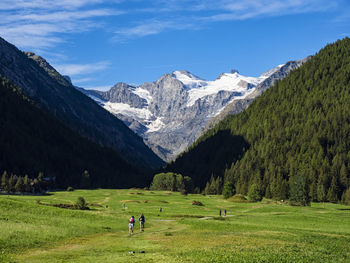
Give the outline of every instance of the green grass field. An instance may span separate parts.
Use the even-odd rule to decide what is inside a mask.
[[[178,193],[131,189],[127,190],[77,190],[73,192],[56,192],[46,196],[14,196],[0,195],[0,262],[350,262],[350,207],[334,204],[326,204],[312,203],[311,207],[294,207],[269,200],[258,203],[239,203],[225,200],[220,196],[211,196],[193,195],[183,196]],[[41,205],[37,203],[38,198],[43,203],[74,203],[79,196],[85,197],[86,201],[101,206],[90,206],[91,210],[80,211]],[[134,235],[128,235],[128,218],[133,215],[137,218],[142,211],[146,218],[145,232],[140,233],[136,223]],[[229,215],[219,217],[219,209],[227,209]],[[194,200],[202,202],[204,206],[191,205]],[[123,201],[127,208],[122,210]],[[161,206],[163,211],[159,212]]]

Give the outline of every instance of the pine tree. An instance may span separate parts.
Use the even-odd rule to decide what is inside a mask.
[[[312,182],[310,186],[310,191],[309,196],[310,194],[311,201],[316,202],[314,201],[318,201],[317,190],[317,186],[316,179],[314,176]]]
[[[324,186],[320,181],[319,179],[319,182],[317,186],[317,201],[322,202],[324,202],[326,199],[326,192]]]
[[[349,173],[348,175],[348,170],[344,163],[343,163],[340,170],[340,182],[343,189],[347,189],[349,186],[349,177],[348,179]]]
[[[224,185],[222,194],[225,199],[226,199],[234,195],[235,191],[234,189],[234,185],[230,182],[226,182]]]
[[[9,178],[8,185],[8,192],[14,192],[15,190],[15,184],[16,180],[14,175],[12,173]]]
[[[260,186],[256,184],[252,184],[249,189],[248,196],[250,201],[255,202],[261,201],[262,199],[262,195]]]
[[[342,200],[341,200],[343,204],[348,205],[350,205],[350,188],[349,188],[343,193],[342,198]]]
[[[18,177],[17,181],[14,188],[15,188],[15,192],[23,193],[24,191],[24,186],[23,177]]]
[[[289,182],[290,184],[290,197],[289,199],[293,205],[301,205],[305,206],[310,204],[309,190],[308,187],[307,181],[305,177],[299,173],[298,172],[295,176],[291,177]]]
[[[216,194],[221,195],[223,190],[223,182],[221,177],[219,176],[218,176],[215,181],[215,188]]]
[[[330,187],[327,194],[327,200],[330,202],[338,202],[339,198],[338,197],[338,186],[336,180],[335,176],[334,178],[333,176]]]
[[[1,182],[1,187],[3,190],[4,191],[9,191],[9,178],[7,172],[8,171],[4,171],[2,175]]]
[[[32,191],[31,190],[30,180],[28,176],[29,175],[25,175],[23,182],[24,186],[24,191],[28,193]]]
[[[265,197],[268,198],[272,198],[271,191],[270,190],[270,186],[269,184],[266,188],[265,193]]]

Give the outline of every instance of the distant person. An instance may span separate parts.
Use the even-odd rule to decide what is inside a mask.
[[[133,232],[135,221],[134,215],[133,217],[132,215],[129,221],[129,226],[128,224],[129,228],[129,234],[131,235]]]
[[[221,216],[221,208],[219,211],[219,216]]]
[[[224,216],[226,216],[227,212],[225,208],[224,212]]]
[[[144,231],[145,218],[142,212],[141,215],[140,214],[138,221],[139,219],[140,225],[140,231],[144,232],[142,231]]]
[[[160,207],[160,212],[162,212],[162,207]]]
[[[125,203],[123,201],[122,206],[122,208],[125,209]]]

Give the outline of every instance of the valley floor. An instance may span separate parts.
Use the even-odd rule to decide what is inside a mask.
[[[183,196],[178,193],[131,189],[127,190],[77,190],[73,192],[56,192],[48,196],[0,196],[0,262],[350,262],[350,207],[334,204],[312,203],[311,207],[294,207],[269,200],[258,203],[236,203],[225,200],[220,196],[211,196],[193,195]],[[79,196],[83,196],[90,205],[91,210],[71,210],[38,204],[37,200],[45,204],[74,203]],[[140,232],[136,221],[134,234],[129,236],[127,227],[129,218],[133,214],[137,219],[142,211],[146,216],[145,232]],[[219,216],[219,209],[227,211],[227,217]],[[194,200],[202,202],[204,206],[191,205]],[[125,209],[121,208],[124,202]]]

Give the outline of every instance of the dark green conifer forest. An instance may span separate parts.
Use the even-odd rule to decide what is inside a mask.
[[[147,172],[137,170],[133,165],[126,162],[116,153],[110,149],[102,147],[80,136],[58,121],[39,109],[27,98],[22,94],[21,90],[12,84],[6,79],[0,76],[0,175],[6,170],[9,175],[13,173],[13,184],[13,189],[6,189],[10,192],[23,192],[25,174],[34,179],[42,172],[44,177],[51,178],[50,181],[54,181],[57,187],[65,188],[69,186],[86,188],[93,187],[104,187],[112,188],[119,187],[144,186],[149,184],[150,178]],[[26,192],[32,192],[31,188]]]
[[[236,194],[247,194],[252,185],[258,185],[263,195],[269,198],[299,200],[298,196],[304,194],[302,202],[316,201],[345,202],[350,185],[350,38],[345,38],[327,46],[297,70],[292,71],[288,77],[278,82],[250,105],[248,109],[237,115],[229,116],[202,136],[184,153],[166,167],[167,171],[177,172],[183,175],[192,177],[195,185],[203,188],[212,175],[224,178],[224,183],[229,182],[233,183]],[[296,185],[301,186],[296,189]],[[214,146],[213,141],[217,142]]]

